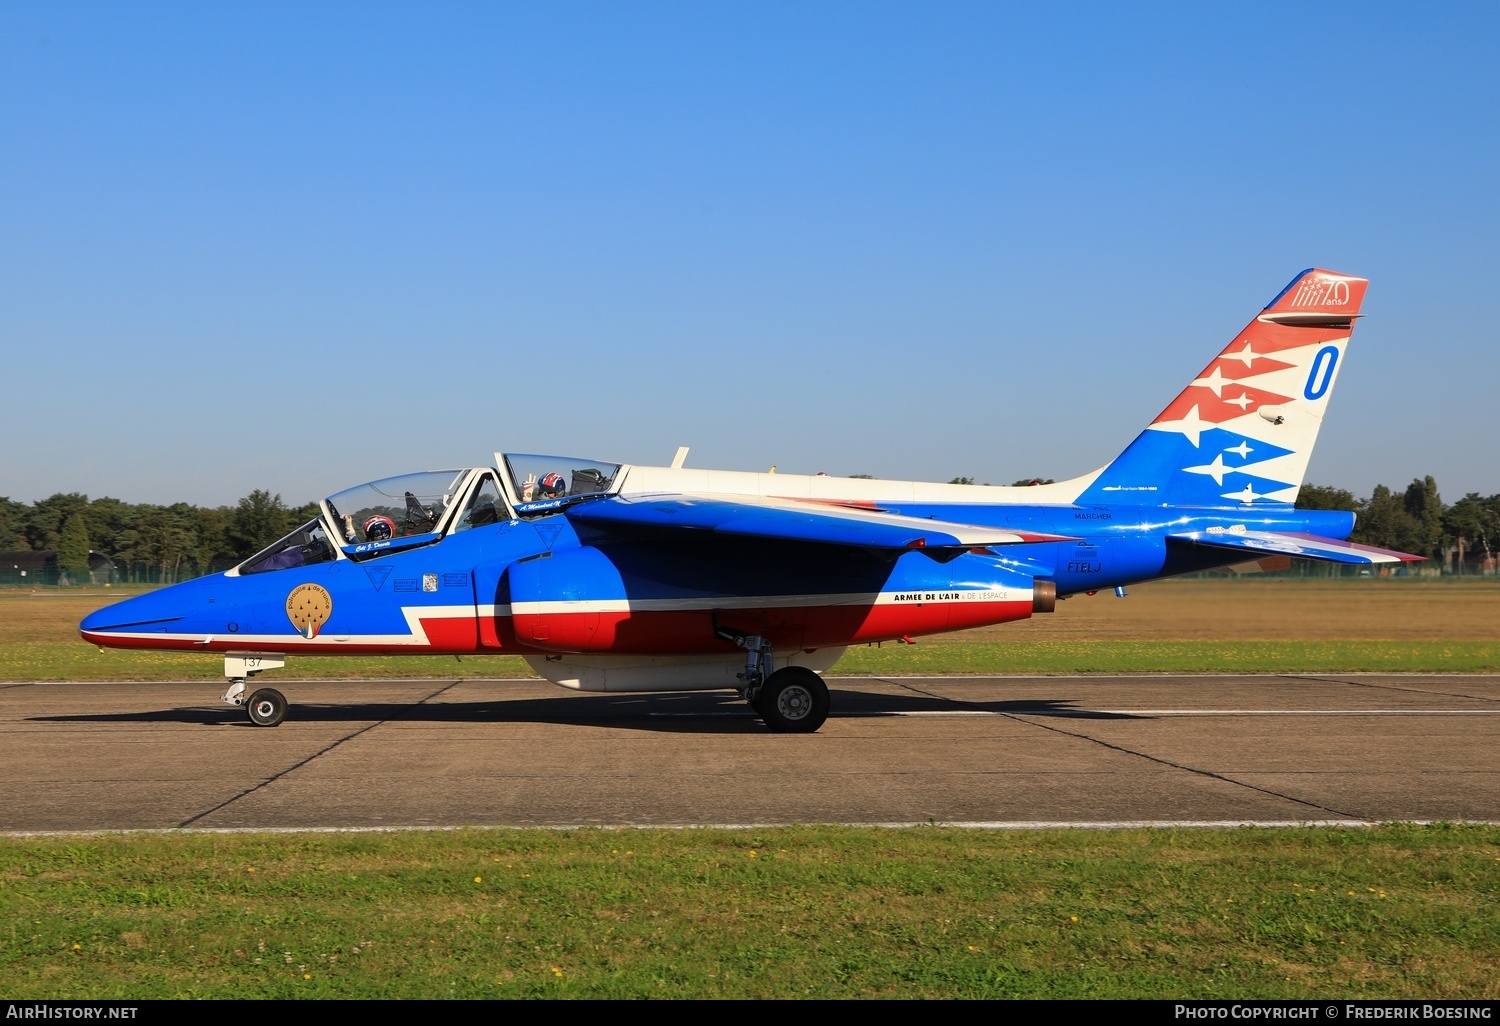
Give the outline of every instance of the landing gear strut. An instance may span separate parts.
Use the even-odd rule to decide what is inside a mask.
[[[770,673],[773,664],[771,640],[760,635],[751,635],[721,627],[716,630],[719,636],[732,641],[746,650],[746,669],[736,677],[744,683],[738,692],[761,717],[771,731],[781,733],[813,733],[823,725],[830,711],[830,697],[825,683],[817,673],[802,666],[790,666]]]
[[[270,688],[257,689],[247,699],[245,694],[249,678],[265,670],[280,668],[285,665],[284,658],[273,655],[265,656],[241,653],[225,656],[225,675],[230,683],[221,700],[228,704],[245,707],[250,721],[257,726],[278,726],[284,719],[289,705],[280,691]]]

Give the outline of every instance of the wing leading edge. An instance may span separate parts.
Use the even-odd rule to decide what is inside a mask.
[[[1235,532],[1225,530],[1180,532],[1168,535],[1169,540],[1213,547],[1227,550],[1280,555],[1354,565],[1388,564],[1423,560],[1425,557],[1302,533],[1249,531]]]
[[[629,527],[702,531],[725,535],[744,536],[888,550],[920,550],[942,560],[966,549],[1043,542],[1074,540],[1066,536],[1017,531],[909,517],[875,511],[836,509],[796,500],[738,497],[731,499],[675,494],[654,496],[613,497],[571,507],[565,511],[571,521],[600,528]]]

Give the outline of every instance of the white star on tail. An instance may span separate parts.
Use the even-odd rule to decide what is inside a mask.
[[[1254,360],[1262,355],[1253,351],[1252,344],[1247,340],[1243,349],[1237,353],[1230,353],[1226,352],[1222,355],[1221,359],[1235,359],[1243,362],[1248,367],[1252,364]]]
[[[1215,364],[1209,375],[1194,380],[1191,384],[1204,386],[1210,388],[1216,397],[1222,397],[1222,390],[1227,380],[1222,375],[1219,367]]]
[[[1190,440],[1195,448],[1200,447],[1200,439],[1202,431],[1216,426],[1213,422],[1202,420],[1199,415],[1199,405],[1195,403],[1181,420],[1173,421],[1159,421],[1149,426],[1153,429],[1159,430],[1174,431],[1182,434]]]
[[[1243,411],[1254,401],[1248,396],[1247,392],[1238,397],[1224,400],[1228,403],[1236,405]]]
[[[1183,468],[1186,472],[1209,475],[1213,477],[1216,485],[1222,486],[1224,476],[1234,470],[1224,465],[1222,455],[1218,455],[1211,464],[1200,466]]]
[[[1247,485],[1241,492],[1223,494],[1222,498],[1237,500],[1248,505],[1257,499],[1266,497],[1267,496],[1255,493],[1251,485]]]
[[[1247,458],[1249,453],[1255,450],[1242,440],[1239,446],[1224,449],[1223,451],[1237,453],[1243,459]]]

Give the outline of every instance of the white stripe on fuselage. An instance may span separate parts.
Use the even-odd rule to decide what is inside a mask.
[[[544,615],[558,613],[631,613],[701,611],[724,609],[805,608],[824,607],[870,607],[902,604],[954,604],[976,602],[1031,602],[1032,592],[1028,589],[951,589],[909,590],[874,593],[845,593],[756,596],[704,596],[688,598],[662,599],[551,600],[535,602],[515,602],[508,606],[480,607],[481,611],[492,609],[495,615]]]
[[[909,590],[874,593],[842,593],[754,596],[706,596],[670,599],[556,600],[483,605],[410,606],[400,607],[409,631],[404,634],[322,633],[310,639],[298,634],[120,632],[92,632],[91,637],[105,643],[111,639],[190,641],[204,646],[218,641],[246,648],[271,647],[297,649],[322,647],[333,648],[352,642],[368,645],[432,647],[422,620],[508,617],[516,615],[554,615],[588,613],[640,613],[705,611],[729,609],[848,607],[899,605],[960,604],[978,602],[1029,602],[1033,598],[1030,589],[980,589]]]

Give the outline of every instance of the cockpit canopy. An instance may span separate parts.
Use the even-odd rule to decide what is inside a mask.
[[[325,505],[335,528],[347,544],[429,533],[435,531],[466,477],[473,472],[466,469],[415,473],[388,478],[347,489],[327,498]],[[379,537],[371,535],[371,529],[388,526],[391,533]]]
[[[347,558],[362,561],[393,551],[433,544],[449,535],[519,517],[527,518],[547,515],[584,497],[611,493],[622,465],[567,457],[497,454],[503,478],[491,467],[421,472],[378,480],[335,493],[321,503],[322,515],[283,537],[229,573],[247,575]]]
[[[522,504],[610,492],[621,465],[573,458],[524,454],[503,454],[502,458],[515,498]]]
[[[330,561],[337,558],[337,551],[320,518],[303,525],[241,564],[233,573],[249,575]]]

